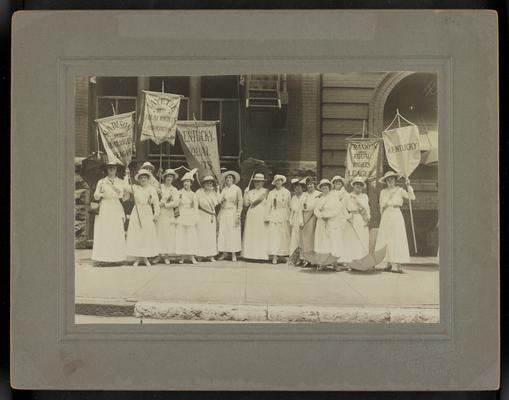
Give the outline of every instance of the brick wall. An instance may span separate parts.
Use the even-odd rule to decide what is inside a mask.
[[[86,157],[89,152],[88,144],[89,140],[88,135],[88,129],[89,119],[88,115],[89,101],[89,81],[88,77],[80,77],[75,78],[75,155],[78,157]]]
[[[243,115],[242,146],[244,153],[244,157],[252,157],[267,160],[275,160],[317,162],[317,141],[319,133],[320,120],[319,116],[320,100],[320,74],[309,74],[307,75],[287,75],[288,93],[288,104],[286,110],[272,111],[252,111],[242,110]],[[283,118],[286,112],[286,124],[278,118]]]

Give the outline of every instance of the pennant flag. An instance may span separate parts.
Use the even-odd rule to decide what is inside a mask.
[[[222,180],[220,166],[216,125],[216,121],[177,121],[177,130],[180,142],[189,167],[198,169],[198,173],[201,178],[207,175],[214,175],[220,183]]]
[[[421,160],[420,146],[419,129],[415,124],[403,127],[384,131],[383,134],[384,145],[387,159],[391,168],[404,177],[408,178],[418,166]]]
[[[174,146],[176,133],[176,124],[178,117],[181,96],[173,94],[147,91],[144,90],[144,103],[143,118],[140,141],[152,140],[157,146],[166,141]]]
[[[364,139],[361,138],[357,139],[347,139],[347,154],[345,164],[346,169],[345,176],[346,183],[355,177],[359,176],[365,179],[370,183],[376,182],[377,176],[381,139],[373,138]]]
[[[124,165],[128,166],[132,159],[133,151],[134,121],[134,117],[135,111],[127,113],[121,114],[95,120],[103,144],[109,161],[114,161]]]

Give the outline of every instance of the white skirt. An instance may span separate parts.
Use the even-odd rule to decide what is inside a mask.
[[[335,221],[326,221],[318,217],[317,224],[316,222],[314,248],[315,252],[323,255],[328,254],[338,258],[344,257],[342,249],[344,247],[343,243],[342,230],[339,224]]]
[[[240,222],[237,217],[237,212],[235,208],[229,208],[225,209],[221,209],[218,218],[219,225],[218,240],[218,250],[221,252],[236,252],[241,251],[242,246],[241,241],[241,231]]]
[[[407,234],[404,219],[402,214],[400,208],[389,207],[385,209],[382,215],[375,247],[375,250],[379,250],[386,246],[386,254],[383,262],[404,263],[409,263],[410,259]]]
[[[198,213],[198,223],[197,227],[198,243],[198,248],[197,255],[201,257],[209,257],[214,256],[218,253],[217,244],[217,229],[216,217],[199,210]]]
[[[186,225],[178,224],[176,231],[176,254],[184,256],[192,256],[197,255],[198,251],[198,238],[197,229],[196,225]]]
[[[270,222],[268,230],[269,230],[268,241],[269,239],[269,251],[268,251],[270,255],[287,256],[289,255],[290,244],[291,236],[290,225],[288,221],[283,221],[281,222]]]
[[[246,215],[244,230],[244,234],[242,242],[242,257],[249,259],[260,260],[268,260],[268,227],[264,220],[265,208],[260,204],[253,208],[249,208]]]
[[[340,261],[347,262],[351,262],[362,258],[369,253],[369,230],[360,214],[354,214],[351,222],[346,222],[344,226],[343,235],[343,249]]]
[[[159,254],[158,243],[156,229],[153,217],[152,207],[149,205],[135,205],[130,216],[127,237],[127,253],[129,256],[140,257],[153,257]]]
[[[157,236],[158,238],[159,254],[170,255],[176,255],[176,221],[174,217],[174,209],[170,209],[161,207],[160,214],[159,218],[156,225]]]
[[[119,200],[113,199],[102,199],[100,204],[99,215],[95,218],[94,229],[94,237],[92,255],[93,260],[101,262],[118,262],[126,260],[126,244],[124,226],[124,222],[125,216],[123,208]]]
[[[297,224],[291,227],[291,234],[289,252],[290,256],[299,246],[301,233],[301,230],[298,224]]]

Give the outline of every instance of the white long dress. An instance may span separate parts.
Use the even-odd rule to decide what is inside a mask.
[[[175,209],[179,204],[179,196],[178,189],[173,186],[162,185],[161,188],[160,215],[156,225],[159,249],[159,254],[166,255],[176,255],[176,228],[177,220],[175,217]]]
[[[179,208],[180,214],[177,225],[176,249],[177,255],[188,256],[193,256],[198,254],[198,236],[197,232],[198,204],[195,193],[191,190],[181,189],[179,192]]]
[[[380,207],[382,214],[375,246],[375,250],[379,250],[386,246],[386,254],[383,262],[402,263],[408,263],[410,259],[407,234],[404,219],[400,209],[403,204],[403,199],[415,200],[415,196],[412,188],[410,186],[408,192],[400,187],[395,187],[391,189],[385,188],[380,193]]]
[[[300,257],[305,260],[314,264],[318,262],[319,260],[314,250],[314,242],[315,230],[317,219],[314,213],[315,206],[322,194],[319,190],[315,190],[311,192],[306,191],[303,195],[302,213],[303,215],[303,228],[300,233]]]
[[[217,194],[214,190],[206,191],[203,188],[196,191],[196,196],[198,203],[198,216],[197,223],[198,245],[197,255],[201,257],[210,257],[214,256],[218,253],[217,240],[217,223],[215,209],[216,205],[219,204],[219,199]]]
[[[293,195],[290,202],[290,216],[289,220],[291,228],[291,234],[289,254],[291,255],[300,245],[301,229],[303,225],[303,219],[302,206],[304,197],[303,193],[298,196],[297,195]]]
[[[268,194],[268,190],[264,188],[250,190],[244,196],[244,206],[248,208],[246,215],[244,230],[244,235],[242,241],[242,257],[249,259],[262,260],[267,260],[269,255],[268,250],[268,226],[264,221],[266,203],[266,199]]]
[[[317,203],[314,212],[317,218],[316,228],[315,229],[315,239],[314,248],[316,253],[323,255],[329,254],[337,258],[341,256],[339,244],[342,242],[342,232],[340,219],[340,215],[342,211],[342,207],[339,202],[336,194],[330,191],[328,194],[321,197]]]
[[[286,188],[282,187],[279,189],[274,188],[269,192],[266,203],[265,221],[269,222],[269,233],[268,237],[269,243],[269,255],[288,256],[290,247],[291,231],[289,220],[290,212],[290,204],[291,194]]]
[[[134,200],[135,204],[132,210],[129,220],[129,224],[127,234],[127,255],[137,257],[153,257],[159,254],[159,248],[155,223],[154,222],[154,215],[159,216],[160,211],[158,194],[156,190],[153,186],[149,185],[143,187],[138,185],[133,185],[132,189],[134,192]]]
[[[220,196],[221,208],[218,217],[219,226],[218,239],[218,250],[221,252],[236,252],[241,251],[242,246],[241,239],[240,215],[242,210],[242,191],[237,185],[233,184],[229,187],[224,187]]]
[[[339,191],[337,190],[332,190],[332,194],[336,197],[339,204],[339,211],[338,219],[340,230],[338,240],[336,244],[337,248],[336,252],[339,254],[340,261],[343,261],[343,258],[348,251],[345,245],[344,239],[344,235],[345,229],[347,222],[347,212],[345,208],[345,203],[344,198],[349,194],[343,186]]]
[[[124,197],[125,184],[121,179],[116,177],[112,180],[107,177],[100,180],[97,184],[93,199],[100,201],[99,215],[95,218],[94,229],[94,237],[92,255],[93,260],[101,262],[119,262],[125,260],[126,256],[126,243],[124,226],[125,216],[123,208],[120,199]]]
[[[345,223],[345,227],[343,232],[344,236],[344,250],[342,260],[344,262],[349,262],[360,259],[369,253],[369,233],[368,222],[370,218],[370,212],[368,196],[364,193],[357,195],[353,193],[348,193],[343,197],[344,206],[347,213],[351,215],[351,221]]]

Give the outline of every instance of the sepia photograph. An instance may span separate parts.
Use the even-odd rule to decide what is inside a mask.
[[[341,72],[337,73],[175,76],[77,76],[74,81],[75,161],[75,324],[208,323],[440,323],[438,220],[438,73],[414,71]]]

